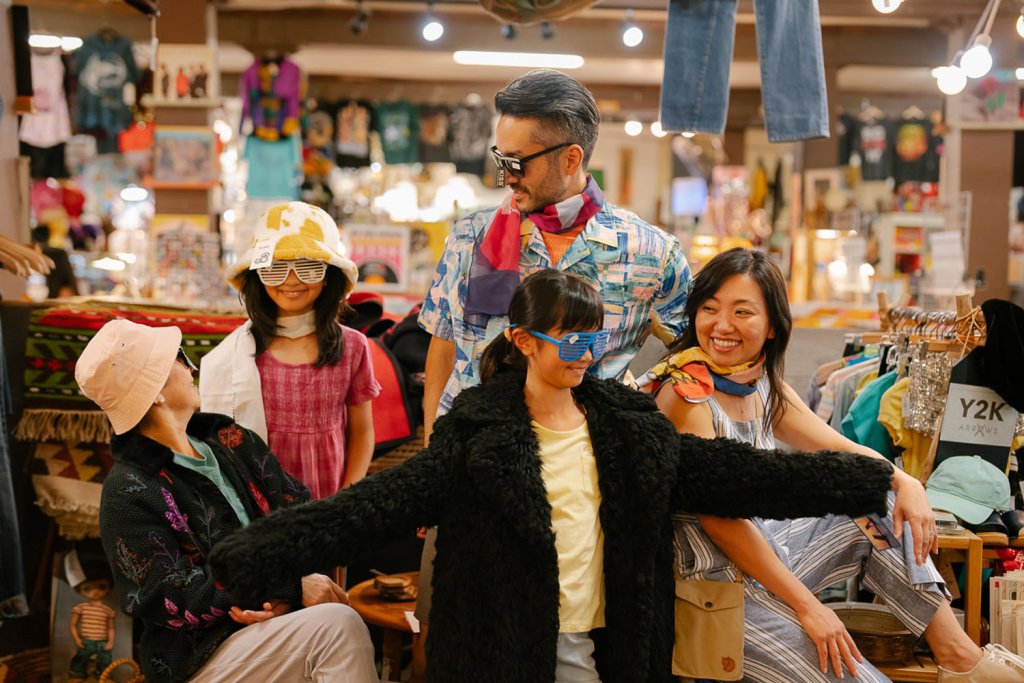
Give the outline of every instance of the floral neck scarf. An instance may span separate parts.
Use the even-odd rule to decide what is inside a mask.
[[[764,355],[757,360],[730,367],[723,367],[714,363],[708,354],[699,347],[692,347],[673,354],[647,372],[641,384],[647,384],[653,381],[670,381],[676,394],[693,404],[705,401],[717,390],[730,395],[745,396],[753,394],[756,390],[756,383],[763,375]]]
[[[474,249],[466,297],[465,312],[468,318],[506,315],[514,289],[519,285],[520,226],[525,219],[544,232],[561,233],[585,224],[604,206],[604,197],[594,178],[588,175],[586,186],[581,193],[546,207],[540,212],[531,213],[524,219],[510,194],[497,210],[490,225],[478,236]]]

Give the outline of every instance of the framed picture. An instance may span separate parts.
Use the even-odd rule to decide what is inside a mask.
[[[213,52],[208,46],[187,44],[162,44],[158,45],[154,77],[153,96],[155,104],[192,103],[210,99],[214,94],[210,92],[211,86],[211,75],[214,71],[214,63]]]
[[[197,127],[158,126],[155,132],[154,153],[154,180],[155,184],[207,187],[218,181],[218,164],[215,134],[211,128]]]
[[[346,225],[342,233],[342,237],[348,249],[349,256],[359,269],[359,280],[355,288],[379,291],[404,292],[409,289],[408,268],[410,241],[410,230],[407,226],[397,225]]]
[[[841,189],[842,173],[839,168],[827,168],[825,169],[809,169],[804,171],[804,205],[806,210],[813,210],[818,207],[826,207],[826,198],[831,191]]]
[[[959,109],[961,123],[1009,123],[1019,121],[1021,117],[1020,110],[1021,97],[1019,84],[1013,69],[996,69],[981,79],[970,80],[962,95],[962,101]]]

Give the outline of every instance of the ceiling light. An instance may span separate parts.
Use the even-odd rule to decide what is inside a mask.
[[[502,37],[508,40],[512,40],[516,38],[517,32],[517,27],[513,24],[504,24],[501,28],[501,33]]]
[[[422,29],[422,35],[425,40],[429,42],[435,42],[443,36],[445,30],[444,25],[433,15],[433,4],[432,0],[428,0],[427,5],[427,10],[426,21]]]
[[[455,51],[452,56],[455,62],[462,65],[489,66],[501,66],[527,68],[575,69],[583,66],[584,60],[582,56],[569,54],[513,52],[487,51]]]
[[[543,40],[547,40],[555,38],[555,31],[553,25],[549,22],[545,21],[540,24],[540,36]]]
[[[963,71],[960,67],[953,65],[938,67],[936,77],[938,89],[946,95],[956,95],[963,91],[967,82],[967,78]]]
[[[1024,80],[1024,68],[1022,68],[1018,67],[1015,71],[1015,78],[1019,81]]]
[[[633,13],[630,8],[626,13],[626,17],[622,25],[622,40],[625,46],[632,48],[637,46],[643,41],[644,35],[643,30],[632,21]]]
[[[892,13],[901,6],[903,0],[872,0],[872,4],[875,10],[884,14]]]
[[[1022,37],[1024,37],[1024,8],[1022,8],[1021,13],[1018,17],[1016,23],[1016,30],[1018,34]]]
[[[658,138],[666,137],[667,133],[662,127],[660,121],[656,121],[651,124],[650,129],[651,133]]]
[[[445,30],[443,24],[436,19],[432,19],[423,26],[422,33],[423,38],[429,42],[433,42],[439,39],[443,36]]]
[[[624,124],[624,129],[627,135],[632,136],[639,136],[643,131],[643,124],[637,120],[629,120]]]
[[[62,40],[60,36],[45,34],[32,34],[29,38],[29,43],[30,47],[42,49],[49,49],[61,47],[62,43]]]
[[[348,26],[351,33],[358,36],[366,33],[371,13],[364,5],[362,0],[358,0],[357,4],[356,13],[349,22]]]
[[[692,131],[685,131],[681,133],[682,136],[688,139],[693,139],[691,138],[695,137],[696,133]]]
[[[61,39],[61,46],[63,51],[67,52],[71,52],[78,49],[83,46],[83,41],[81,38],[74,36],[63,36]]]
[[[989,47],[992,38],[983,33],[976,38],[971,48],[966,51],[960,59],[959,64],[965,75],[970,78],[982,78],[992,69],[993,61]]]

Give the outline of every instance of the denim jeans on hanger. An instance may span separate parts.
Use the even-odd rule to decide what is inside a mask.
[[[768,139],[777,142],[825,137],[829,134],[828,111],[818,6],[817,0],[754,0],[757,42],[760,67],[762,96]],[[729,77],[735,34],[737,0],[670,0],[664,50],[664,72],[661,93],[660,117],[663,128],[670,131],[695,131],[719,134],[724,132],[729,96]]]
[[[10,385],[3,353],[2,332],[0,332],[0,620],[24,616],[28,614],[19,530],[14,498],[7,427],[7,417],[11,404]]]

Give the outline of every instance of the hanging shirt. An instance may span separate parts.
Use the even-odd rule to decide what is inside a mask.
[[[895,372],[890,372],[879,377],[867,385],[854,401],[842,422],[841,431],[848,438],[879,453],[891,461],[895,458],[892,439],[885,427],[878,421],[882,395],[896,382],[897,377]]]
[[[938,169],[937,153],[931,145],[932,133],[932,123],[926,119],[920,118],[904,118],[899,121],[896,128],[894,149],[893,174],[897,184],[910,181],[919,182],[932,181],[932,173]]]
[[[257,59],[243,73],[240,85],[240,93],[243,103],[242,120],[252,119],[254,135],[268,141],[275,141],[283,137],[289,137],[299,130],[300,99],[302,94],[302,75],[299,66],[286,58],[277,61]]]
[[[22,116],[19,132],[20,140],[35,147],[46,148],[66,142],[71,137],[71,128],[69,111],[63,85],[65,72],[60,50],[54,50],[47,53],[33,52],[31,56],[31,70],[35,113]]]
[[[838,116],[836,133],[838,138],[838,165],[843,166],[849,165],[851,154],[856,151],[857,139],[859,127],[859,120],[854,116],[847,113],[843,113]]]
[[[338,167],[352,167],[357,168],[369,166],[370,162],[369,138],[371,122],[371,112],[366,103],[349,101],[338,108],[335,118],[337,161]]]
[[[482,106],[460,106],[452,109],[449,116],[449,148],[451,160],[456,164],[457,172],[483,176],[492,134],[492,113],[489,108]]]
[[[273,142],[265,140],[253,135],[246,139],[244,157],[248,164],[248,177],[246,189],[249,198],[299,200],[300,185],[301,152],[297,138],[293,137]]]
[[[447,107],[432,105],[420,105],[419,110],[419,139],[420,143],[419,152],[420,161],[424,163],[438,163],[451,161],[449,149],[449,116]]]
[[[856,148],[861,158],[861,175],[864,181],[877,180],[884,180],[892,176],[892,162],[890,125],[888,119],[880,118],[860,122],[857,139],[858,143]]]
[[[100,153],[117,151],[118,133],[132,123],[131,110],[124,100],[124,89],[126,84],[136,82],[140,76],[132,51],[132,42],[127,38],[108,32],[87,36],[75,55],[75,74],[78,84],[77,127],[84,129],[99,129],[106,133],[106,137],[97,141]]]
[[[374,126],[380,134],[385,160],[389,164],[415,163],[419,161],[419,118],[416,106],[406,100],[379,104],[375,109],[373,114]]]

